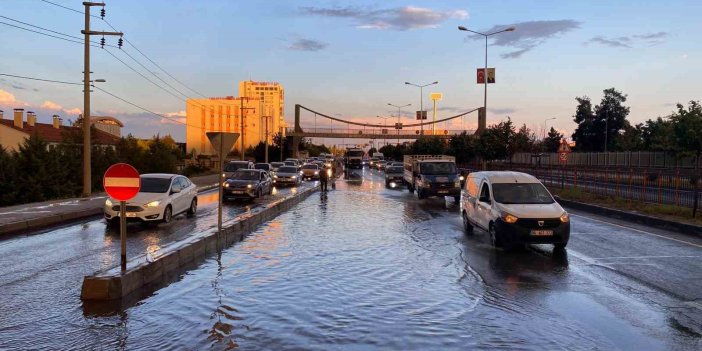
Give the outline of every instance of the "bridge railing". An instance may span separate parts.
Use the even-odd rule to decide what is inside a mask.
[[[337,134],[358,135],[381,136],[388,136],[388,138],[398,135],[425,135],[429,136],[432,135],[432,130],[423,130],[411,128],[398,130],[393,128],[387,128],[386,133],[383,133],[383,128],[337,128],[303,127],[304,133],[313,134]],[[468,134],[472,134],[473,130],[458,130],[436,129],[434,135],[441,136],[445,136],[458,135],[465,132]],[[295,132],[294,128],[288,128],[286,133],[290,134]]]

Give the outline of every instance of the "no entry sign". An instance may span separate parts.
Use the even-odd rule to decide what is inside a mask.
[[[104,175],[103,182],[104,189],[109,196],[119,201],[127,201],[133,198],[140,191],[140,179],[138,171],[130,165],[125,163],[118,163],[109,167]]]

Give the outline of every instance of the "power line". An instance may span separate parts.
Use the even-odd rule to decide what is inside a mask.
[[[127,36],[123,36],[123,39],[133,48],[140,54],[155,66],[179,84],[198,95],[204,98],[208,98],[205,95],[183,83],[149,57],[125,37]],[[86,14],[82,11],[71,8],[50,1],[44,0],[40,0],[46,3],[71,11],[81,14]],[[113,31],[118,31],[114,26],[105,19],[99,16],[91,15],[91,17],[98,18],[102,19]],[[169,85],[173,89],[177,91],[178,90]],[[154,74],[150,70],[146,70]],[[158,75],[157,78],[162,79]],[[180,93],[185,96],[188,95]],[[133,57],[132,59],[136,61]]]
[[[208,97],[198,91],[191,88],[187,85],[183,83],[172,75],[167,71],[155,62],[140,50],[124,36],[124,40],[138,52],[155,66],[158,68],[179,84],[193,92],[203,97],[204,99]],[[118,30],[113,26],[106,20],[103,19],[106,24],[111,28],[116,31]]]
[[[54,80],[30,77],[15,75],[0,73],[0,76],[4,76],[17,78],[33,80],[40,81],[48,82],[65,84],[76,85],[82,85],[82,83],[70,82]]]
[[[31,32],[55,38],[79,44],[83,44],[83,41],[78,41],[61,37],[41,32],[26,28],[15,25],[0,21],[0,24],[2,24],[20,29]]]
[[[188,122],[183,122],[168,116],[154,112],[150,110],[127,100],[109,92],[97,86],[91,85],[95,88],[117,99],[126,103],[142,110],[156,116],[170,120],[176,123],[195,128],[202,129],[202,127],[192,125],[186,123]]]
[[[0,17],[9,20],[28,26],[46,31],[68,37],[77,40],[82,45],[84,41],[84,38],[67,34],[32,24],[15,19],[0,15]],[[44,33],[39,32],[29,29],[9,24],[2,22],[1,23],[15,27],[21,29],[33,32],[39,34],[45,35],[64,40],[68,40],[63,38],[57,37]],[[90,43],[95,44],[90,46],[97,47],[97,45],[102,45],[98,42],[90,40]],[[104,46],[114,47],[115,49],[120,47],[109,44],[104,44]]]
[[[61,35],[82,41],[84,39],[83,38],[63,33],[49,29],[34,25],[18,20],[4,16],[0,15],[1,18],[5,18],[5,19],[20,23],[24,25],[36,28],[53,33]]]

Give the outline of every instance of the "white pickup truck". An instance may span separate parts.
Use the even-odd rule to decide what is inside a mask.
[[[416,191],[419,199],[435,196],[452,196],[457,202],[460,201],[460,194],[461,190],[460,177],[455,161],[455,157],[444,155],[404,155],[404,174],[403,178],[410,192]]]

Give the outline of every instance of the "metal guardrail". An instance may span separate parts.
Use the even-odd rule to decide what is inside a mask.
[[[659,170],[618,169],[614,170],[578,167],[579,168],[553,167],[548,166],[528,167],[517,165],[495,164],[491,163],[487,165],[488,170],[504,170],[517,171],[532,174],[547,186],[578,189],[588,193],[618,198],[626,200],[668,205],[690,208],[696,211],[702,198],[701,188],[702,186],[699,174],[686,174],[678,170],[673,173]],[[480,167],[473,165],[466,168],[472,171],[479,171]]]
[[[566,165],[571,166],[621,167],[644,168],[676,168],[695,169],[695,157],[691,156],[678,158],[674,154],[667,152],[643,151],[628,151],[626,152],[577,152],[569,153]],[[511,159],[512,164],[532,165],[537,163],[541,165],[560,166],[559,153],[515,153]],[[510,160],[500,161],[507,164]]]

